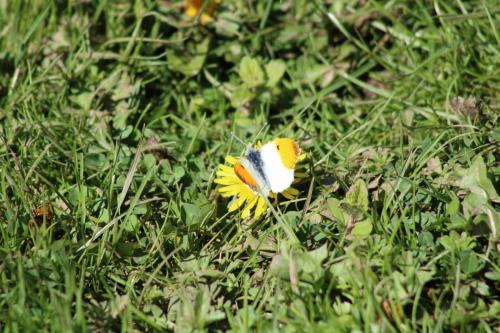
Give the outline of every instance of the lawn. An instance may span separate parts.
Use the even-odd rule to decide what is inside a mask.
[[[111,1],[0,0],[0,332],[103,332],[112,331],[135,332],[500,332],[500,68],[500,5],[496,0],[466,1],[285,0],[190,2],[158,0]],[[294,195],[263,198],[262,215],[246,203],[236,208],[234,198],[225,196],[218,178],[223,170],[232,170],[230,157],[241,157],[250,145],[261,145],[277,138],[291,138],[299,144],[301,157],[295,171]]]

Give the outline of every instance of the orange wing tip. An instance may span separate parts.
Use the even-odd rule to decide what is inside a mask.
[[[289,169],[294,169],[299,157],[300,149],[297,143],[293,139],[287,138],[278,138],[273,141],[276,145],[281,158],[283,164]]]

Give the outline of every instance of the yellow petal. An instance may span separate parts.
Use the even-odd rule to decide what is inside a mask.
[[[216,172],[216,175],[218,179],[223,178],[234,179],[236,183],[237,182],[241,182],[238,177],[233,174],[229,174],[224,172],[217,171],[219,172]]]
[[[229,155],[225,157],[225,161],[231,165],[233,165],[239,160],[234,157]]]
[[[236,195],[242,192],[246,191],[245,185],[239,184],[233,184],[235,185],[221,186],[222,187],[218,188],[218,192],[224,196],[227,196]]]
[[[252,200],[256,195],[256,193],[251,190],[247,188],[246,189],[248,190],[242,191],[238,194],[241,196],[244,196],[248,201]]]
[[[219,163],[218,168],[221,172],[223,172],[231,174],[235,174],[233,167],[225,165],[220,164]]]
[[[241,196],[236,200],[235,200],[230,204],[228,208],[229,212],[232,212],[236,210],[241,207],[246,200],[246,197],[242,196]]]
[[[238,184],[238,181],[233,178],[225,177],[221,177],[223,178],[218,178],[214,179],[214,183],[222,185],[229,185]]]
[[[284,191],[286,192],[293,196],[297,196],[299,194],[299,190],[296,189],[292,187],[290,187]]]
[[[252,200],[247,203],[247,204],[244,208],[241,215],[242,218],[246,218],[250,215],[251,211],[251,210],[255,205],[256,204],[258,199],[259,199],[259,196],[255,196]]]
[[[233,193],[229,192],[230,193],[223,193],[219,192],[221,196],[225,198],[234,196],[237,194]]]
[[[258,200],[257,205],[255,211],[255,217],[258,217],[262,215],[267,209],[266,203],[264,197],[259,197]]]
[[[219,188],[219,192],[224,193],[224,192],[228,192],[239,191],[240,189],[243,185],[241,184],[234,184],[226,186],[222,186]]]

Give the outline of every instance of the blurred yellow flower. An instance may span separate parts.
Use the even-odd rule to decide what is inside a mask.
[[[184,0],[184,7],[186,15],[192,18],[197,18],[199,15],[199,21],[202,25],[207,23],[213,20],[212,15],[214,11],[215,7],[222,0],[204,0],[208,3],[205,5],[203,0]]]

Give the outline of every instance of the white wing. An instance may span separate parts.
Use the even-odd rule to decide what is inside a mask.
[[[271,143],[266,144],[259,149],[263,163],[263,170],[272,192],[277,193],[283,192],[285,190],[290,187],[294,179],[294,169],[287,169],[283,164],[275,143],[271,142]]]

